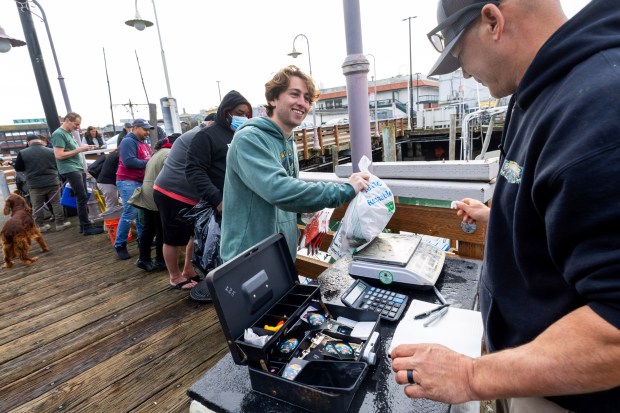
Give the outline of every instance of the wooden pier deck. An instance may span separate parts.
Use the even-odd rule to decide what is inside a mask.
[[[188,293],[168,288],[168,274],[164,271],[148,273],[135,267],[137,244],[130,242],[129,249],[134,259],[119,261],[106,234],[85,237],[78,233],[77,219],[72,217],[73,227],[65,231],[44,234],[51,251],[43,254],[36,243],[31,251],[40,259],[29,267],[17,261],[13,268],[0,270],[0,412],[188,412],[190,401],[185,391],[227,352],[227,347],[212,304],[203,305],[193,302]]]

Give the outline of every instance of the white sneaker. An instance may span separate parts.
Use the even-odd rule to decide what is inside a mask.
[[[45,233],[49,231],[51,228],[52,227],[48,224],[46,224],[44,225],[39,228],[41,233]]]
[[[62,231],[68,228],[71,224],[71,222],[69,221],[67,221],[60,225],[56,225],[56,231]]]

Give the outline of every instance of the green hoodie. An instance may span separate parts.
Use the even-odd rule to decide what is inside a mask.
[[[356,196],[354,188],[349,183],[341,184],[324,182],[310,183],[298,179],[299,167],[297,152],[292,135],[286,139],[279,127],[268,117],[250,119],[240,127],[234,136],[228,152],[223,198],[221,245],[221,256],[223,261],[227,261],[273,234],[282,233],[285,237],[293,260],[295,260],[299,235],[297,224],[297,213],[318,211],[327,207],[338,207]]]

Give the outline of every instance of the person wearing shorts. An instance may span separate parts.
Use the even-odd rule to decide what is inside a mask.
[[[185,176],[185,168],[187,152],[191,141],[194,137],[206,125],[204,123],[188,131],[177,138],[168,155],[161,170],[154,183],[154,199],[160,213],[163,233],[163,255],[170,278],[169,283],[171,288],[188,290],[195,286],[197,275],[192,265],[191,259],[193,252],[193,239],[194,229],[193,224],[184,222],[179,217],[179,212],[185,208],[190,208],[197,204],[200,198],[193,187],[189,184]],[[185,252],[185,261],[183,269],[179,268],[178,259],[183,248]]]

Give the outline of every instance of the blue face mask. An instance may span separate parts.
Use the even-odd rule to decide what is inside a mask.
[[[247,117],[243,116],[232,116],[231,121],[231,128],[235,131],[237,131],[239,127],[245,123],[248,119]]]

